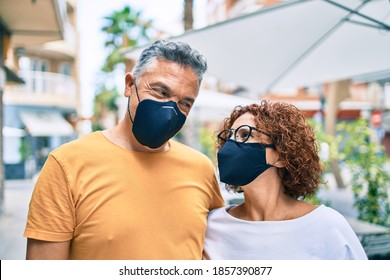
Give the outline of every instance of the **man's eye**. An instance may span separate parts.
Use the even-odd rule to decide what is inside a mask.
[[[167,97],[170,95],[164,90],[160,89],[153,89],[153,91],[162,96]]]
[[[184,113],[188,114],[190,112],[192,105],[191,103],[185,102],[180,102],[179,101],[178,106],[181,112],[182,111]]]
[[[187,102],[180,102],[180,105],[186,107],[187,108],[191,108],[192,106],[192,104]]]

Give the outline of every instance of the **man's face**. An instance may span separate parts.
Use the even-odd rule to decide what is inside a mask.
[[[199,90],[199,82],[197,74],[189,67],[184,67],[176,63],[162,59],[158,59],[147,66],[137,83],[138,94],[141,101],[144,99],[150,99],[162,102],[171,101],[169,100],[176,102],[179,109],[186,116],[188,116]],[[138,105],[138,100],[135,94],[135,88],[133,88],[131,102],[131,112],[136,112],[136,108]]]

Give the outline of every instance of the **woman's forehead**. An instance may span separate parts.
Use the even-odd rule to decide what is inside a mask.
[[[242,125],[244,125],[255,126],[255,122],[254,117],[253,115],[249,113],[246,113],[236,119],[232,126],[232,128],[236,128]]]

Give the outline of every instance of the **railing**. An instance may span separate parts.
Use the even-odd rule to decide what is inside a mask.
[[[390,257],[390,233],[386,233],[384,234],[374,234],[366,235],[361,238],[361,243],[365,250],[368,257],[370,258],[384,256]]]
[[[41,95],[55,95],[71,97],[76,97],[76,84],[74,78],[70,76],[62,74],[57,73],[34,71],[27,71],[25,70],[18,73],[21,78],[25,81],[25,84],[11,87],[13,92],[29,92],[29,94],[34,93]]]

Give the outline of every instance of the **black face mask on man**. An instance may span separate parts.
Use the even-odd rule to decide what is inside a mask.
[[[132,120],[129,107],[130,97],[128,103],[128,113],[133,124],[132,131],[138,142],[143,145],[154,149],[160,147],[176,134],[182,127],[186,121],[186,117],[179,109],[177,105],[174,101],[161,102],[149,99],[139,100],[137,85],[135,83],[136,92],[139,103],[135,114],[134,121]]]
[[[233,140],[229,139],[217,153],[218,165],[221,182],[235,186],[243,186],[250,183],[269,168],[275,165],[268,164],[266,160],[266,148],[275,148],[274,144],[248,143],[240,143]]]

